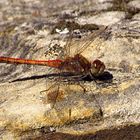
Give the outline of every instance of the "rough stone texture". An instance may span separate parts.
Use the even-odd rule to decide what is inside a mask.
[[[71,47],[73,51],[79,49],[85,40],[93,42],[81,54],[91,61],[97,58],[102,60],[106,66],[106,71],[110,72],[113,76],[113,81],[97,81],[97,84],[93,81],[80,81],[80,84],[86,88],[86,92],[79,86],[77,82],[73,83],[62,82],[59,95],[54,107],[55,108],[51,108],[51,104],[47,101],[48,96],[46,92],[40,93],[50,86],[55,78],[59,80],[57,75],[52,76],[51,74],[56,72],[56,70],[41,66],[35,66],[0,63],[0,139],[8,140],[21,139],[26,140],[30,139],[55,140],[67,140],[71,139],[88,140],[115,140],[122,139],[124,140],[133,139],[131,140],[140,139],[140,79],[140,26],[139,11],[132,12],[131,8],[126,9],[132,4],[137,10],[139,1],[124,1],[102,0],[93,1],[89,0],[85,1],[81,0],[76,1],[72,0],[67,1],[61,0],[36,0],[15,0],[17,1],[7,0],[0,3],[0,56],[15,57],[38,60],[56,59],[63,50],[67,39],[62,35],[51,32],[56,28],[62,26],[61,30],[66,26],[59,24],[61,20],[73,20],[80,25],[74,24],[69,29],[73,30],[75,26],[82,37],[78,39],[73,39]],[[95,39],[90,39],[90,34],[95,32],[93,28],[93,24],[102,25],[108,25],[107,29]],[[84,24],[90,24],[90,26],[84,26]],[[129,13],[129,19],[127,19],[127,15]],[[14,80],[18,81],[12,82]]]
[[[117,22],[118,22],[125,17],[125,13],[124,12],[112,11],[110,12],[108,12],[97,14],[94,16],[87,17],[89,16],[81,17],[79,18],[79,22],[83,24],[88,24],[88,23],[92,24],[90,23],[94,24],[103,25],[107,25],[105,26],[111,25]]]
[[[131,1],[128,3],[128,7],[129,6],[133,8],[139,9],[140,11],[140,1],[138,0],[133,0],[135,1]]]
[[[140,14],[136,14],[133,18],[134,19],[139,19],[140,21]]]

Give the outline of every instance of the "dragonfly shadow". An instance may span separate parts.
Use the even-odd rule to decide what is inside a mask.
[[[60,77],[60,76],[64,78],[68,78],[69,76],[69,78],[75,76],[73,73],[65,72],[61,72],[63,73],[54,73],[50,74],[36,75],[28,77],[22,78],[17,79],[10,81],[10,83],[13,82],[21,81],[32,80],[44,78],[49,78],[53,77],[57,78],[55,77]],[[92,77],[88,75],[85,77],[80,79],[80,81],[91,81],[95,80],[104,81],[111,81],[113,78],[113,76],[110,72],[106,71],[105,71],[102,75],[94,77],[96,79],[90,78]]]
[[[28,77],[20,78],[10,81],[10,83],[20,81],[34,80],[36,79],[49,78],[47,79],[52,78],[55,77],[53,78],[61,77],[65,78],[70,77],[75,75],[72,73],[67,72],[63,72],[61,73],[54,73],[50,74],[36,75]]]
[[[95,77],[94,75],[94,78],[96,79],[94,79],[90,77],[92,76],[88,75],[81,80],[88,81],[98,80],[101,81],[111,81],[113,79],[113,75],[109,72],[107,71],[103,71],[105,72],[101,75]]]

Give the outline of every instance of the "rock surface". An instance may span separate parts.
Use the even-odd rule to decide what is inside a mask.
[[[63,52],[67,39],[67,35],[62,35],[54,31],[58,29],[62,30],[68,27],[68,30],[75,30],[75,36],[80,34],[81,38],[73,38],[71,45],[72,51],[78,50],[84,42],[91,42],[88,46],[82,53],[89,61],[100,59],[106,64],[106,71],[113,75],[113,80],[97,80],[97,82],[85,80],[80,81],[80,85],[87,89],[85,93],[78,82],[70,83],[66,82],[61,83],[59,95],[56,101],[50,99],[55,102],[53,109],[48,99],[48,92],[40,92],[51,86],[55,79],[61,80],[56,75],[52,75],[58,71],[57,70],[41,66],[21,65],[0,63],[0,139],[8,140],[21,139],[26,140],[35,139],[50,140],[48,139],[65,140],[73,139],[86,140],[90,140],[94,139],[101,140],[136,139],[140,139],[140,78],[140,36],[139,1],[119,0],[98,0],[94,1],[90,0],[86,1],[80,0],[75,1],[73,0],[66,1],[62,0],[49,0],[45,1],[41,0],[18,0],[14,1],[8,0],[0,3],[0,56],[23,58],[37,60],[55,59]],[[95,33],[102,25],[108,26],[102,33],[95,38],[91,38],[90,35]],[[74,20],[71,25],[66,23]]]

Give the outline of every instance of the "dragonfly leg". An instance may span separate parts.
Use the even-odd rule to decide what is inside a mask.
[[[79,80],[78,81],[76,77],[76,81],[73,79],[74,80],[69,79],[71,80],[67,82],[69,83],[72,82],[73,84],[73,81],[76,82],[77,87],[78,86],[80,86],[84,93],[87,91],[85,87],[85,86],[80,83],[80,80]],[[78,78],[80,79],[82,78]]]
[[[56,82],[52,84],[48,89],[40,91],[40,93],[44,93],[44,91],[47,95],[47,99],[45,98],[43,98],[43,102],[46,103],[50,103],[51,107],[51,109],[53,109],[55,105],[57,98],[59,94],[59,88],[60,84],[57,82]]]
[[[40,91],[40,93],[43,93],[49,90],[48,89]]]
[[[78,82],[78,85],[82,88],[84,93],[86,92],[86,88],[82,85],[81,86],[80,82]]]
[[[99,113],[102,118],[103,115],[103,111],[101,106],[99,102],[96,97],[97,96],[93,94],[93,95],[96,105],[99,109]],[[80,81],[77,81],[77,85],[81,87],[82,88],[84,93],[87,92],[87,91],[84,85],[81,84]]]
[[[54,107],[59,94],[59,87],[58,90],[53,92],[48,93],[47,97],[48,95],[48,102],[50,102],[52,110]]]
[[[59,84],[57,82],[53,84],[47,89],[40,91],[40,93],[47,92],[48,91],[56,85]]]
[[[103,111],[101,106],[99,102],[96,97],[96,95],[93,95],[95,101],[98,108],[99,108],[99,112],[101,117],[103,116]]]

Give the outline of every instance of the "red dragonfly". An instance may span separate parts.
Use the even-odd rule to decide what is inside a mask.
[[[105,26],[101,26],[101,28],[93,33],[88,37],[88,41],[86,41],[80,48],[78,45],[79,49],[78,51],[77,49],[77,53],[72,57],[68,55],[68,51],[70,54],[70,43],[71,39],[70,38],[65,47],[67,54],[64,59],[48,60],[42,61],[44,60],[33,60],[17,58],[3,57],[1,55],[0,59],[0,63],[11,63],[22,64],[39,65],[46,66],[60,70],[62,72],[69,72],[75,74],[73,75],[78,75],[78,79],[80,74],[81,77],[85,77],[88,75],[93,79],[97,76],[101,75],[104,71],[105,70],[105,66],[104,63],[97,59],[91,62],[84,57],[81,53],[92,43],[94,39],[102,33],[106,28]],[[57,91],[49,92],[51,88],[50,88],[44,91],[48,91],[48,102],[52,102],[53,105],[53,107],[57,99],[59,92],[59,87],[56,89],[58,89]]]

